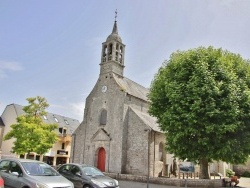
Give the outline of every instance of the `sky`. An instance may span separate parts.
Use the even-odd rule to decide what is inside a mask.
[[[115,18],[115,12],[117,8],[117,22],[119,35],[126,46],[125,51],[125,63],[124,76],[148,88],[158,70],[162,65],[164,61],[169,59],[170,55],[177,50],[186,50],[203,46],[212,46],[216,48],[221,48],[240,55],[245,59],[250,59],[250,0],[118,0],[93,0],[89,1],[79,0],[70,1],[66,0],[24,0],[20,1],[12,0],[0,0],[0,116],[8,104],[28,105],[26,98],[40,96],[46,98],[49,104],[48,112],[83,121],[83,117],[86,98],[93,88],[98,78],[100,70],[102,43],[106,41],[107,37],[111,34]]]

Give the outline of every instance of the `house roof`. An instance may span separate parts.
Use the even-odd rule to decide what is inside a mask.
[[[122,90],[133,96],[134,96],[145,101],[148,101],[147,96],[148,92],[149,94],[149,89],[148,89],[133,81],[125,77],[120,77],[114,74],[114,76],[113,76],[118,85],[122,88]]]
[[[0,126],[5,126],[3,122],[1,116],[0,119]]]
[[[44,122],[44,123],[51,124],[57,124],[59,128],[60,127],[63,127],[67,129],[67,133],[71,135],[80,124],[80,122],[78,120],[71,118],[55,114],[51,113],[47,113],[46,116],[42,117]],[[16,104],[10,104],[14,106],[17,116],[19,116],[25,114],[25,111],[24,113],[23,108],[24,106]]]
[[[147,113],[140,111],[132,107],[130,107],[132,111],[134,111],[138,116],[148,127],[157,132],[159,132],[163,133],[163,131],[161,131],[158,122],[157,124],[157,120],[156,118],[151,116]]]

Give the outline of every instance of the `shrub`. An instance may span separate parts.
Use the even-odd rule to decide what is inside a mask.
[[[248,171],[244,171],[241,176],[244,177],[250,177],[250,172]]]
[[[232,177],[235,173],[235,172],[231,170],[233,169],[226,169],[226,176],[228,177]]]

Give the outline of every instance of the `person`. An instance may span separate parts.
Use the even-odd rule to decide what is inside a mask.
[[[236,184],[233,185],[235,186],[233,187],[237,187],[237,186],[239,183],[239,179],[240,177],[235,175],[231,177],[231,182]]]
[[[177,174],[177,165],[176,158],[174,158],[173,163],[173,174],[176,178]]]

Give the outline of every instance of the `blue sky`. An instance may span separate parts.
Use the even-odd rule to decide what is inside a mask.
[[[164,61],[168,59],[170,54],[178,50],[186,50],[202,46],[212,46],[240,54],[244,59],[250,59],[250,37],[249,33],[250,27],[250,1],[246,0],[144,0],[93,0],[89,1],[79,0],[70,1],[66,0],[24,0],[20,1],[12,0],[0,0],[0,115],[7,105],[13,103],[23,105],[27,105],[26,97],[44,96],[50,105],[49,112],[77,119],[82,121],[86,98],[94,86],[99,76],[102,43],[112,31],[116,8],[118,12],[117,22],[119,34],[126,46],[125,55],[125,65],[124,76],[148,88],[154,76]]]

